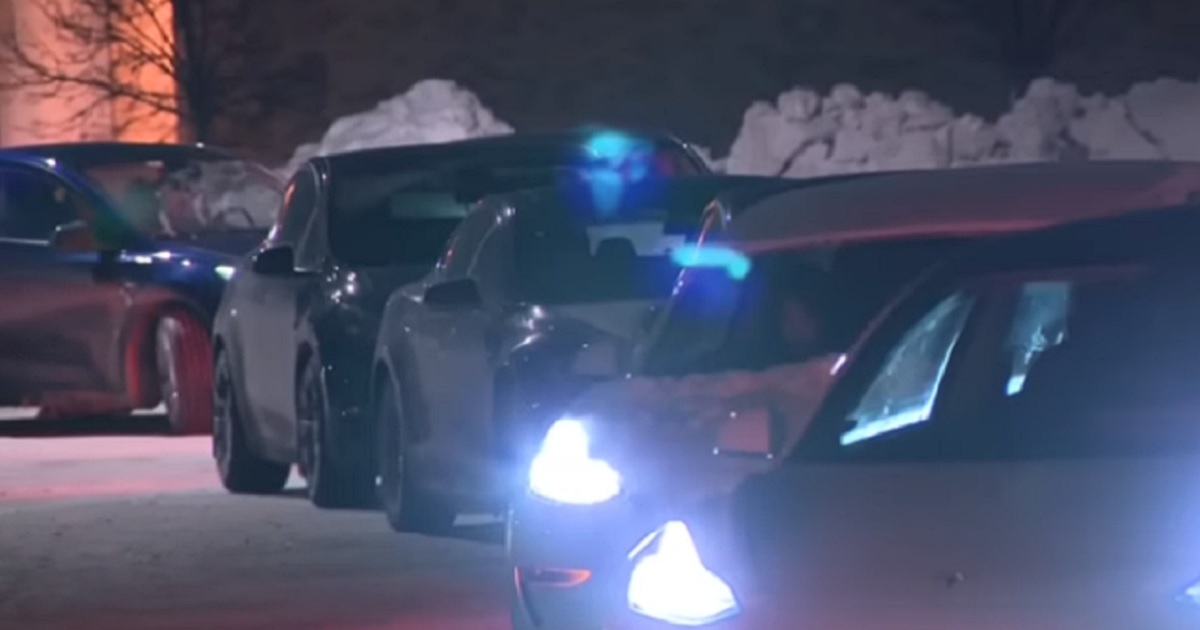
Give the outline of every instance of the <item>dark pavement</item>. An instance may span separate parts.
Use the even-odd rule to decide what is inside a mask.
[[[156,435],[155,419],[125,424],[0,422],[0,628],[149,630],[262,628],[483,630],[508,627],[505,600],[506,575],[497,525],[460,527],[454,540],[391,533],[379,513],[317,510],[301,497],[296,483],[287,495],[267,498],[229,496],[219,489],[210,458],[208,438],[175,438]]]

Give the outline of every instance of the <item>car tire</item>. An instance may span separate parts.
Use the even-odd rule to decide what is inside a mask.
[[[419,490],[411,473],[411,461],[407,456],[408,444],[404,403],[390,382],[385,378],[378,384],[375,402],[377,464],[377,490],[378,500],[390,526],[395,532],[412,532],[437,535],[451,530],[457,515],[452,508]]]
[[[321,508],[351,508],[370,507],[375,499],[373,461],[368,451],[357,458],[338,457],[329,429],[330,416],[326,386],[320,362],[310,357],[299,371],[296,386],[296,415],[300,469],[307,482],[307,496],[313,504]]]
[[[159,393],[166,409],[169,432],[178,435],[210,434],[214,417],[211,352],[211,343],[208,330],[197,318],[183,311],[170,311],[159,318],[155,326],[155,354]]]
[[[291,469],[290,465],[270,461],[257,455],[247,441],[244,427],[239,411],[237,396],[227,353],[221,351],[216,358],[213,380],[214,384],[212,406],[214,410],[212,438],[213,442],[213,454],[222,484],[229,492],[237,494],[277,494],[285,487]]]

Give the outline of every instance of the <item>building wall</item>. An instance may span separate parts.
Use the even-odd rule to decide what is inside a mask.
[[[0,91],[0,145],[9,146],[38,143],[93,140],[172,141],[178,138],[178,119],[175,115],[150,110],[128,99],[109,98],[107,92],[64,83],[54,86],[29,86],[18,89]],[[51,51],[39,56],[42,61],[55,64],[65,72],[81,76],[99,72],[113,76],[114,80],[151,89],[170,91],[174,89],[170,76],[161,71],[134,69],[117,61],[127,57],[128,52],[111,46],[75,41],[55,32],[54,24],[46,11],[58,2],[70,2],[74,0],[0,0],[0,25],[5,37],[16,37],[30,52]],[[156,16],[136,16],[137,23],[131,25],[149,36],[160,31],[147,21],[154,18],[168,27],[160,32],[170,32],[170,3],[165,0],[156,6]],[[17,70],[3,67],[0,71],[11,77]],[[96,16],[97,24],[104,18]]]

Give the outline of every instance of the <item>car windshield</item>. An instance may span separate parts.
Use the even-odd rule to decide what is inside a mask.
[[[691,155],[676,143],[634,142],[633,147],[649,147],[646,155],[632,150],[614,159],[605,158],[606,153],[556,145],[531,149],[487,148],[467,156],[449,153],[438,157],[393,156],[369,153],[335,162],[329,190],[329,239],[334,255],[349,264],[370,265],[397,264],[433,264],[442,254],[448,239],[475,202],[489,195],[572,182],[607,194],[618,193],[669,177],[699,173]]]
[[[724,269],[702,268],[686,270],[657,330],[641,350],[643,372],[652,376],[671,376],[739,370],[757,370],[800,361],[825,353],[845,351],[892,295],[919,273],[963,243],[961,239],[938,238],[864,244],[767,254],[752,258],[750,274],[737,280]]]
[[[459,170],[426,170],[343,175],[332,185],[329,203],[329,225],[330,245],[335,256],[351,265],[433,264],[442,254],[448,239],[477,200],[488,195],[547,185],[561,175],[562,169],[551,167],[497,168],[471,172]]]
[[[281,204],[283,185],[279,177],[257,164],[245,160],[199,155],[177,160],[132,160],[88,163],[78,169],[110,199],[123,222],[140,234],[151,237],[182,237],[204,233],[270,229]]]
[[[521,208],[516,214],[513,247],[515,259],[514,277],[519,298],[532,303],[555,304],[636,300],[662,300],[668,296],[678,271],[670,256],[671,250],[694,238],[697,231],[702,206],[685,202],[663,205],[628,204],[610,213],[596,209],[589,204],[566,203],[549,197]]]
[[[652,142],[621,135],[600,133],[585,144],[585,153],[580,165],[595,170],[613,170],[622,174],[625,179],[639,179],[647,175],[658,177],[678,177],[704,174],[705,170],[689,152],[677,143],[664,141]]]

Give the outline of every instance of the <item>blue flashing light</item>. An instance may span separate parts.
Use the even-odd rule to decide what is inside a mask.
[[[583,178],[590,190],[594,207],[602,213],[611,213],[619,209],[631,185],[649,178],[652,173],[654,154],[653,146],[645,141],[612,131],[602,131],[590,137],[584,147],[587,162],[583,167]]]
[[[743,280],[748,274],[752,267],[751,260],[746,255],[729,248],[713,246],[693,245],[685,245],[672,250],[671,255],[673,261],[680,266],[686,268],[724,268],[730,277],[736,280]]]
[[[617,165],[629,158],[632,154],[636,154],[643,143],[621,133],[610,131],[604,131],[596,134],[587,141],[586,148],[590,156],[597,160]]]

